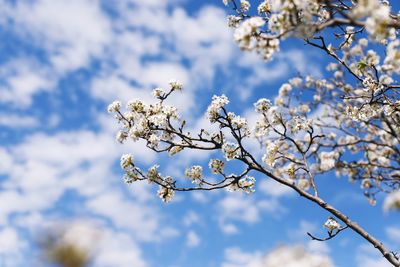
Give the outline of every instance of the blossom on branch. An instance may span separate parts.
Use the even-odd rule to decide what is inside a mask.
[[[233,10],[228,19],[229,26],[234,28],[233,38],[242,50],[257,53],[267,61],[279,51],[281,42],[287,41],[289,37],[299,38],[311,48],[321,50],[328,60],[325,73],[316,76],[299,74],[281,85],[272,101],[262,96],[254,103],[255,121],[254,127],[249,126],[253,120],[234,113],[228,105],[230,101],[226,95],[213,95],[205,115],[212,127],[193,132],[188,129],[177,108],[166,104],[168,98],[172,98],[183,89],[183,85],[174,79],[169,82],[169,89],[155,88],[152,93],[156,103],[149,104],[137,99],[129,101],[124,112],[119,101],[111,103],[107,110],[114,114],[120,128],[115,138],[120,142],[143,140],[150,150],[175,156],[182,150],[209,151],[226,159],[210,159],[208,166],[213,178],[203,175],[203,166],[199,163],[188,168],[184,174],[194,183],[189,186],[187,180],[161,175],[157,163],[146,172],[133,163],[133,155],[124,155],[121,159],[121,166],[125,172],[125,180],[129,183],[145,181],[159,185],[158,195],[164,202],[170,202],[175,192],[182,191],[226,189],[249,193],[254,192],[256,180],[268,177],[294,190],[332,215],[324,224],[330,234],[327,239],[313,238],[322,242],[332,238],[349,227],[380,251],[387,261],[396,266],[400,265],[399,258],[348,216],[325,201],[321,187],[320,177],[328,173],[346,177],[352,182],[357,183],[370,204],[375,205],[378,201],[377,194],[387,194],[383,209],[399,209],[400,171],[400,101],[399,96],[400,52],[397,31],[400,27],[400,18],[392,12],[388,1],[373,0],[341,1],[293,0],[289,1],[263,0],[255,7],[245,0],[222,0]],[[249,138],[258,142],[261,153],[256,153],[250,143]],[[226,174],[233,163],[235,173]],[[343,228],[334,217],[344,224]]]

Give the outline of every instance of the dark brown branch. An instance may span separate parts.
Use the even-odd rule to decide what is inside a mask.
[[[307,231],[307,235],[311,237],[312,240],[320,241],[322,241],[320,242],[329,240],[333,238],[337,235],[342,231],[348,228],[350,226],[346,226],[342,227],[338,229],[334,232],[330,231],[328,231],[328,237],[322,238],[315,237],[315,236],[308,232]]]

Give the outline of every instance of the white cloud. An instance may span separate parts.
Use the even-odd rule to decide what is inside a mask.
[[[241,100],[246,101],[255,91],[250,89],[265,84],[273,84],[280,80],[291,78],[299,73],[303,75],[310,74],[320,78],[321,74],[320,66],[316,63],[311,65],[306,63],[312,59],[310,58],[318,55],[306,54],[303,50],[295,49],[285,51],[281,51],[275,55],[273,60],[267,64],[262,60],[260,56],[254,53],[244,53],[240,55],[240,60],[238,61],[238,65],[245,70],[250,70],[250,74],[245,77],[235,88]]]
[[[198,213],[191,210],[187,212],[183,218],[183,224],[186,226],[192,226],[192,225],[200,223],[200,217]]]
[[[271,179],[267,178],[262,180],[258,182],[258,186],[257,187],[260,191],[268,196],[273,197],[280,197],[292,195],[294,192],[292,189],[277,182]]]
[[[269,199],[262,199],[258,201],[256,205],[261,211],[265,211],[267,212],[273,217],[277,218],[281,216],[287,212],[287,209],[275,198],[271,198]]]
[[[116,76],[110,75],[112,76],[97,77],[92,79],[92,83],[90,87],[92,96],[98,99],[105,101],[106,103],[110,103],[114,100],[128,101],[133,98],[137,98],[142,100],[146,102],[152,102],[151,91],[138,88],[130,85],[128,80]],[[110,126],[115,127],[115,122],[114,125],[110,124]]]
[[[206,77],[209,79],[213,77],[213,69],[217,66],[224,65],[229,62],[238,50],[235,46],[232,40],[232,33],[226,24],[225,13],[222,9],[210,6],[205,6],[197,13],[195,17],[189,17],[184,10],[179,8],[175,9],[172,15],[171,25],[171,29],[173,33],[173,41],[181,55],[190,59],[196,73],[200,74],[201,78]],[[182,34],[182,25],[185,25],[185,34]],[[195,79],[199,82],[201,80]]]
[[[254,196],[245,195],[240,193],[236,193],[232,192],[234,193],[229,193],[222,199],[218,203],[218,213],[222,222],[228,219],[233,220],[241,221],[249,223],[253,223],[257,222],[260,218],[260,211],[255,204],[254,199],[251,198]]]
[[[92,82],[91,91],[96,98],[109,102],[115,99],[126,100],[132,98],[143,98],[148,101],[153,87],[160,86],[164,87],[169,80],[173,78],[181,81],[184,85],[183,93],[174,95],[167,102],[176,105],[185,116],[191,118],[198,110],[197,102],[195,102],[193,92],[199,89],[209,89],[217,67],[220,67],[233,58],[233,50],[236,49],[232,41],[232,36],[226,25],[225,14],[222,9],[209,6],[201,8],[194,17],[190,16],[181,8],[173,8],[169,13],[163,5],[137,5],[130,6],[119,3],[119,12],[124,18],[123,23],[115,22],[115,36],[112,43],[107,51],[107,57],[99,76]],[[160,55],[156,60],[146,58],[147,55]],[[182,25],[185,25],[185,34],[182,34]],[[143,27],[148,31],[143,33]]]
[[[209,79],[213,77],[213,69],[217,66],[223,65],[232,59],[234,52],[238,50],[233,43],[231,30],[228,28],[225,17],[225,13],[223,9],[210,6],[204,6],[193,17],[188,15],[182,8],[176,7],[169,13],[164,7],[160,8],[151,7],[141,4],[132,8],[125,6],[120,8],[126,26],[143,27],[147,30],[155,34],[164,35],[168,44],[173,46],[176,50],[175,57],[184,57],[190,60],[193,70],[200,76],[194,77],[196,81],[202,81],[199,78],[207,77]],[[164,51],[171,57],[171,51]]]
[[[221,227],[222,232],[228,235],[231,235],[239,233],[239,230],[237,226],[231,223],[225,223],[221,222],[220,225],[220,229]]]
[[[189,231],[187,235],[186,245],[189,247],[194,247],[198,246],[201,242],[201,240],[199,236],[193,231]]]
[[[244,87],[247,88],[253,88],[263,83],[272,83],[279,79],[286,77],[290,69],[289,64],[285,62],[277,61],[276,63],[272,65],[262,66],[254,66],[254,71],[252,75],[248,76],[245,80],[246,82]]]
[[[30,211],[41,210],[52,207],[55,201],[61,196],[62,190],[63,189],[59,190],[35,191],[30,191],[21,193],[14,190],[3,190],[0,194],[0,224],[4,225],[9,223],[10,218],[9,216],[13,214],[26,212]],[[44,191],[47,194],[43,194]]]
[[[1,163],[1,173],[7,177],[2,183],[2,190],[0,194],[0,223],[7,223],[10,215],[26,212],[39,212],[52,207],[63,195],[67,190],[71,190],[81,196],[97,198],[99,193],[109,191],[111,186],[116,183],[122,183],[122,170],[116,175],[112,170],[115,162],[122,153],[136,148],[137,161],[142,163],[151,161],[154,155],[147,150],[139,149],[140,144],[132,146],[122,146],[116,143],[108,128],[107,131],[96,133],[90,131],[60,132],[54,135],[49,135],[41,133],[34,134],[27,138],[21,143],[7,149],[0,149],[0,155],[3,155]],[[149,200],[149,194],[144,187],[140,187],[135,193],[135,200]],[[117,176],[117,180],[109,178]],[[142,234],[149,234],[143,230]],[[106,125],[108,120],[103,120]],[[124,202],[123,198],[119,201]],[[150,226],[151,224],[143,223]],[[139,211],[138,216],[141,216]]]
[[[263,256],[259,251],[251,252],[244,252],[239,248],[236,247],[225,249],[225,262],[222,263],[222,267],[279,267],[283,266],[288,267],[320,267],[322,266],[327,267],[334,266],[332,260],[326,255],[309,251],[304,247],[300,245],[295,246],[280,246],[274,249]]]
[[[15,58],[1,65],[0,75],[4,77],[5,83],[0,86],[0,101],[13,104],[18,108],[24,108],[31,105],[33,96],[39,92],[48,91],[54,87],[55,82],[51,75],[51,73],[48,68],[41,65],[41,64],[30,59],[21,59]]]
[[[200,191],[196,191],[198,192],[193,192],[190,194],[192,199],[196,202],[202,204],[208,203],[209,199],[205,193]]]
[[[327,255],[332,251],[326,242],[310,241],[307,244],[307,249],[309,252],[323,255]]]
[[[9,227],[5,227],[0,230],[0,262],[5,266],[20,266],[23,260],[23,256],[22,252],[28,245],[26,241],[21,238],[16,229]]]
[[[13,162],[13,158],[12,157],[7,150],[7,149],[0,147],[0,158],[2,159],[0,162],[0,174],[6,174],[8,169],[9,170],[12,166]]]
[[[27,211],[29,212],[18,214],[15,218],[15,219],[13,223],[18,227],[23,228],[29,231],[34,237],[41,230],[46,228],[48,225],[52,224],[55,219],[48,216],[46,216],[39,212],[35,211]]]
[[[307,239],[308,241],[309,237],[307,236],[307,232],[312,233],[313,233],[317,232],[318,228],[318,227],[315,223],[303,220],[302,220],[298,223],[298,227],[293,229],[289,229],[288,231],[288,235],[291,239],[296,240],[302,240]],[[322,226],[320,226],[320,229],[322,229]]]
[[[113,190],[114,191],[108,190],[103,192],[87,201],[86,206],[92,213],[111,219],[115,226],[121,229],[132,231],[134,233],[136,239],[150,241],[159,240],[160,237],[158,233],[160,217],[155,207],[134,202],[132,198],[126,198],[122,196],[120,192]]]
[[[138,73],[138,77],[136,77],[136,81],[143,85],[151,90],[155,86],[161,85],[167,83],[171,79],[177,79],[185,85],[190,86],[188,73],[186,68],[181,65],[182,64],[171,62],[150,62],[146,63],[142,66],[142,70]]]
[[[245,252],[240,249],[241,248],[235,247],[225,248],[224,255],[225,261],[222,263],[221,267],[242,267],[244,266],[249,267],[253,267],[258,266],[254,264],[257,264],[261,259],[262,255],[261,253],[257,251],[253,252]]]
[[[334,266],[332,260],[327,256],[318,251],[318,253],[307,251],[304,247],[300,246],[292,246],[290,247],[286,246],[282,246],[275,249],[266,255],[263,259],[258,266],[279,267],[277,266],[298,267],[316,267],[323,266],[325,267]]]
[[[93,260],[94,266],[103,267],[111,267],[115,266],[124,267],[129,267],[133,266],[138,267],[144,267],[148,266],[148,265],[143,258],[140,250],[138,246],[128,233],[122,232],[107,231],[102,234],[102,239],[100,244],[98,244],[99,248],[96,252],[95,258]]]
[[[92,55],[98,55],[102,52],[104,47],[111,39],[111,32],[109,19],[102,11],[100,7],[100,2],[96,0],[64,0],[58,1],[44,0],[34,2],[20,1],[10,8],[8,15],[15,25],[15,31],[24,36],[31,38],[34,43],[50,52],[50,60],[54,68],[59,72],[63,72],[81,67],[87,65]]]
[[[400,240],[400,228],[394,226],[390,226],[385,229],[386,234],[390,240],[391,239],[392,241],[399,242]]]
[[[1,101],[14,103],[19,107],[29,107],[32,103],[33,96],[43,91],[49,91],[55,89],[59,79],[68,72],[87,66],[93,57],[101,57],[105,47],[112,39],[112,33],[109,18],[102,12],[99,0],[63,0],[59,1],[45,0],[37,1],[19,1],[14,3],[2,1],[1,15],[6,18],[0,22],[3,27],[8,27],[23,42],[43,52],[43,55],[35,55],[37,60],[33,59],[19,59],[15,58],[2,66],[2,75],[7,82],[0,89],[0,97]]]
[[[13,222],[20,227],[31,231],[32,237],[49,222],[56,220],[57,210],[52,209],[66,191],[72,191],[84,198],[75,211],[77,216],[83,212],[88,216],[110,224],[121,231],[106,234],[104,240],[99,243],[99,248],[94,261],[97,266],[147,266],[136,243],[138,240],[153,241],[174,237],[180,234],[170,224],[160,228],[160,224],[163,214],[153,204],[156,199],[149,190],[150,186],[138,185],[134,190],[130,189],[129,194],[124,194],[116,183],[122,184],[121,173],[116,175],[112,171],[115,161],[124,150],[129,150],[129,146],[123,147],[116,143],[111,134],[111,130],[107,129],[96,133],[89,131],[61,132],[54,135],[39,133],[32,135],[18,145],[7,149],[0,149],[0,154],[5,156],[0,164],[2,173],[7,175],[7,179],[3,181],[3,187],[0,193],[0,224],[5,225]],[[153,156],[147,157],[146,154],[136,153],[141,162],[145,162]],[[110,121],[105,118],[100,118],[101,124],[104,128]],[[10,246],[15,238],[6,231]]]
[[[304,50],[296,49],[292,49],[290,50],[284,51],[277,53],[277,58],[278,58],[289,63],[295,70],[303,75],[312,75],[317,78],[322,76],[321,71],[321,67],[318,63],[318,60],[314,59],[317,57],[320,57],[320,55],[311,51],[307,51],[310,53],[305,53]],[[312,57],[314,64],[309,64]]]
[[[8,254],[17,254],[21,249],[23,247],[26,245],[19,237],[19,236],[16,230],[10,227],[5,227],[7,228],[2,228],[0,231],[0,253],[1,255]]]
[[[227,192],[223,198],[218,201],[217,209],[218,219],[222,228],[225,233],[227,228],[223,225],[232,221],[240,222],[244,222],[250,224],[256,223],[260,220],[262,212],[268,212],[272,216],[280,216],[286,210],[274,199],[256,199],[254,195],[248,195],[243,193],[237,192]]]
[[[309,235],[308,237],[307,233],[315,234],[323,230],[322,224],[320,227],[315,223],[309,221],[301,220],[298,224],[297,228],[292,228],[287,231],[288,238],[293,242],[301,242],[308,252],[318,254],[324,255],[328,255],[332,249],[328,246],[329,242],[319,242],[314,240],[310,240]]]
[[[386,259],[382,257],[378,250],[377,250],[371,245],[360,245],[358,249],[355,256],[357,264],[358,267],[388,267],[392,266]]]

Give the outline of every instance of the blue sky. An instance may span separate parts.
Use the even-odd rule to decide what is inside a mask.
[[[252,103],[262,97],[274,98],[281,84],[298,73],[324,77],[326,60],[323,54],[300,41],[292,39],[286,40],[272,62],[266,63],[253,54],[243,53],[234,44],[232,34],[226,23],[226,10],[220,1],[150,0],[62,0],[14,1],[0,0],[0,256],[4,266],[32,266],[40,260],[36,241],[39,234],[55,225],[82,224],[101,233],[96,245],[92,266],[106,267],[111,266],[205,266],[210,267],[261,266],[259,259],[281,245],[305,247],[308,252],[331,260],[335,266],[388,266],[374,250],[356,235],[347,230],[330,242],[321,243],[311,242],[305,233],[310,230],[317,235],[324,235],[323,224],[328,214],[264,177],[257,177],[256,194],[246,195],[224,192],[178,194],[173,202],[166,205],[157,198],[155,188],[146,184],[135,184],[129,188],[123,183],[119,160],[121,153],[133,153],[141,167],[160,163],[162,172],[179,177],[190,164],[207,164],[209,155],[202,153],[183,153],[173,160],[167,156],[157,155],[143,148],[143,144],[129,142],[122,145],[114,140],[118,125],[106,111],[106,106],[116,98],[125,102],[133,98],[150,100],[152,88],[166,85],[171,78],[182,80],[185,90],[172,100],[187,120],[191,129],[198,129],[205,125],[204,113],[212,95],[224,93],[230,97],[230,109],[241,115],[251,115]],[[399,214],[383,212],[381,198],[376,207],[370,207],[358,186],[331,173],[320,178],[321,194],[394,249],[398,248],[400,239]]]

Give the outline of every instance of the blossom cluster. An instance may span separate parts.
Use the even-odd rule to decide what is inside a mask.
[[[175,91],[181,91],[183,86],[177,80],[170,80],[168,91],[161,88],[155,88],[152,93],[157,102],[148,104],[139,99],[133,99],[127,102],[125,113],[121,107],[121,102],[115,101],[108,106],[108,112],[113,113],[121,126],[116,136],[117,141],[122,143],[129,139],[133,141],[145,140],[147,147],[157,152],[168,152],[172,157],[184,149],[219,149],[227,161],[241,158],[242,149],[237,143],[226,140],[222,132],[210,133],[204,129],[194,138],[190,132],[184,132],[185,121],[180,120],[177,108],[165,104],[165,100]],[[177,181],[169,176],[163,176],[159,171],[159,165],[152,165],[147,172],[141,170],[134,161],[134,156],[130,154],[125,154],[121,156],[120,164],[125,173],[124,179],[126,183],[131,184],[137,181],[146,180],[150,183],[159,184],[158,196],[165,202],[169,202],[173,198],[175,190],[181,190],[177,186]],[[229,128],[241,138],[250,137],[250,132],[246,119],[225,109],[230,100],[224,95],[219,96],[213,96],[211,103],[208,108],[206,115],[210,122],[219,124],[221,128]],[[220,174],[224,179],[217,184],[249,193],[254,191],[254,179],[247,175],[227,176],[224,173],[225,161],[214,159],[209,162],[210,171],[215,174]],[[195,184],[197,189],[202,189],[213,184],[205,180],[203,176],[203,166],[195,165],[185,170],[185,175]]]
[[[220,112],[223,107],[229,103],[229,99],[224,95],[218,96],[215,95],[212,97],[212,101],[207,110],[208,118],[212,123],[216,122],[217,120],[220,116]]]
[[[242,139],[253,137],[259,141],[263,152],[259,164],[277,176],[294,181],[294,185],[303,190],[316,190],[314,178],[319,174],[335,170],[338,175],[348,176],[350,180],[358,180],[370,202],[374,204],[373,190],[385,186],[396,188],[394,180],[400,164],[398,158],[400,123],[400,102],[392,91],[397,88],[393,74],[400,74],[400,57],[399,46],[400,42],[392,32],[392,19],[381,15],[390,13],[390,7],[380,1],[368,1],[359,1],[347,11],[365,27],[374,40],[385,44],[385,54],[375,51],[364,33],[359,39],[360,31],[357,24],[343,28],[342,41],[340,45],[323,42],[319,47],[327,52],[335,62],[328,63],[327,70],[332,74],[330,79],[321,79],[310,76],[295,77],[282,84],[274,101],[262,97],[254,103],[255,112],[259,115],[254,128],[250,129],[246,118],[228,111],[229,98],[225,95],[214,95],[205,115],[211,123],[218,125],[221,131],[209,133],[204,129],[198,136],[183,131],[184,124],[175,107],[166,105],[164,101],[172,92],[182,90],[183,85],[174,79],[169,82],[170,89],[154,88],[153,95],[158,102],[149,104],[137,99],[129,100],[125,112],[121,112],[121,102],[115,101],[109,105],[108,111],[115,114],[122,127],[115,138],[121,143],[128,139],[135,141],[143,138],[149,148],[159,152],[167,152],[172,156],[185,149],[219,149],[226,161],[214,159],[208,164],[212,173],[224,175],[225,162],[236,160],[248,162],[247,151],[241,143]],[[283,1],[265,0],[257,7],[258,16],[250,16],[251,2],[242,0],[235,15],[229,15],[230,26],[235,28],[234,38],[242,49],[257,51],[267,58],[278,49],[279,40],[293,34],[307,38],[323,25],[334,19],[326,6],[321,6],[320,1]],[[146,174],[140,173],[131,155],[124,155],[121,159],[121,166],[127,173],[126,182],[144,179],[160,184],[160,195],[168,199],[173,195],[175,183],[170,177],[163,177],[154,166]],[[196,165],[186,170],[185,175],[200,188],[205,183],[202,166]],[[240,174],[234,183],[225,175],[225,182],[231,181],[230,188],[251,188],[252,180]],[[357,160],[347,161],[351,154],[364,155]],[[346,83],[346,75],[351,75],[358,83]],[[224,128],[231,132],[231,138],[226,138]],[[301,98],[302,94],[311,95],[305,102]],[[224,3],[229,5],[231,0]]]
[[[201,166],[197,165],[196,166],[192,166],[191,168],[186,170],[185,173],[185,174],[187,177],[192,179],[192,183],[201,184],[202,180],[202,172],[203,170]]]
[[[159,172],[159,165],[154,165],[144,172],[135,164],[133,155],[122,155],[120,163],[126,174],[124,179],[128,183],[143,180],[159,185],[158,195],[166,202],[171,200],[175,191],[224,189],[253,193],[256,179],[248,174],[255,172],[267,176],[294,189],[302,195],[315,202],[345,222],[347,217],[337,215],[333,209],[327,209],[319,196],[318,189],[320,176],[326,173],[335,173],[357,183],[372,206],[377,202],[375,195],[381,192],[389,193],[384,205],[385,210],[400,208],[400,108],[398,76],[400,72],[400,42],[395,33],[400,26],[399,16],[392,13],[390,5],[384,0],[364,0],[333,3],[329,1],[307,0],[263,0],[257,5],[246,0],[223,0],[224,5],[232,5],[235,14],[228,15],[228,25],[234,28],[234,39],[242,50],[255,51],[268,60],[279,50],[279,43],[289,36],[301,37],[307,44],[322,51],[331,60],[326,67],[327,73],[325,78],[310,75],[294,77],[281,85],[275,97],[270,99],[262,97],[253,104],[256,117],[255,125],[250,127],[246,118],[228,110],[228,105],[230,101],[226,95],[214,95],[205,115],[214,130],[202,129],[198,134],[188,132],[175,107],[167,105],[165,100],[174,92],[183,90],[182,84],[175,80],[170,81],[168,90],[156,87],[152,93],[157,102],[148,104],[138,99],[129,100],[124,113],[118,100],[109,105],[108,112],[113,113],[122,127],[115,138],[121,143],[128,139],[135,141],[144,140],[148,148],[158,152],[168,152],[172,157],[183,150],[205,150],[220,153],[222,159],[211,159],[208,164],[209,170],[199,165],[190,166],[184,173],[194,185],[179,187],[178,181]],[[330,238],[344,229],[332,216],[324,224]],[[226,175],[232,162],[237,165],[233,169],[245,168],[241,173]],[[249,141],[251,137],[259,142],[259,152]],[[206,170],[217,176],[221,179],[208,179]],[[326,28],[335,28],[334,39]],[[257,8],[258,15],[253,15],[252,8]]]
[[[264,0],[257,6],[258,16],[248,16],[247,14],[250,10],[251,6],[248,1],[240,0],[240,8],[237,9],[237,14],[228,16],[228,23],[230,27],[236,28],[234,37],[240,48],[244,50],[256,51],[266,59],[270,59],[274,53],[279,50],[280,39],[294,34],[305,38],[311,37],[317,29],[317,24],[325,21],[330,17],[330,13],[316,0],[296,0],[292,1],[270,0]],[[224,5],[228,5],[230,1],[223,0]]]
[[[255,183],[255,178],[251,176],[246,175],[246,176],[239,179],[230,185],[228,189],[230,191],[236,191],[240,190],[246,193],[252,193],[256,190],[254,189]]]

